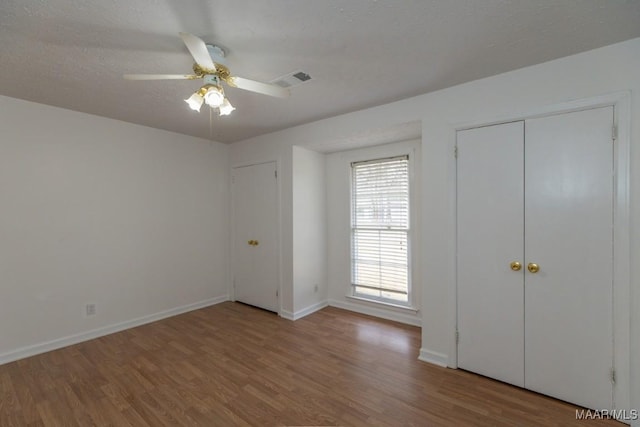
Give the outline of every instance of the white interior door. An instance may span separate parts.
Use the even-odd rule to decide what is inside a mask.
[[[511,262],[524,263],[523,221],[524,196],[523,192],[524,160],[523,146],[524,130],[523,121],[462,131],[457,134],[458,157],[457,162],[457,290],[459,343],[457,366],[519,386],[524,386],[524,322],[523,292],[524,270],[512,271]]]
[[[525,145],[525,262],[538,264],[540,269],[537,273],[525,272],[525,384],[527,388],[590,408],[612,408],[612,385],[609,374],[613,366],[612,292],[613,284],[613,147],[612,140],[613,106],[526,120]]]
[[[277,234],[278,227],[277,216],[277,196],[276,163],[270,162],[256,165],[234,168],[233,173],[233,181],[235,238],[234,247],[234,292],[235,300],[272,311],[278,312],[278,290],[279,286]]]

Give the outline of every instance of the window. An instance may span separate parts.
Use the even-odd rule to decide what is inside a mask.
[[[352,163],[352,241],[351,270],[353,295],[372,300],[402,305],[410,305],[409,243],[409,156],[396,157]]]

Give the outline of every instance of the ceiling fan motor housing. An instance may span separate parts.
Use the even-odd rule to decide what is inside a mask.
[[[203,80],[205,84],[211,84],[217,86],[221,88],[221,82],[219,76],[210,74],[203,76]]]

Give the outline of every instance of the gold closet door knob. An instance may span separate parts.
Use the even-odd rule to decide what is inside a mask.
[[[530,273],[537,273],[540,269],[539,265],[534,263],[529,263],[527,268]]]
[[[514,261],[510,263],[510,268],[514,271],[520,271],[522,266],[520,262],[516,261]]]
[[[248,243],[249,245],[254,246],[255,242],[254,240],[249,240]]]
[[[255,246],[259,245],[259,241],[255,240],[254,241],[254,246]]]

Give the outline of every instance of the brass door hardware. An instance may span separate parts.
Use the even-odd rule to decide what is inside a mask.
[[[529,263],[527,268],[530,273],[537,273],[540,269],[539,265],[535,263]]]
[[[514,261],[510,263],[510,266],[511,270],[516,271],[520,271],[522,266],[520,262],[516,261]]]
[[[256,246],[260,243],[256,240],[250,240],[249,239],[248,244],[252,246]]]

